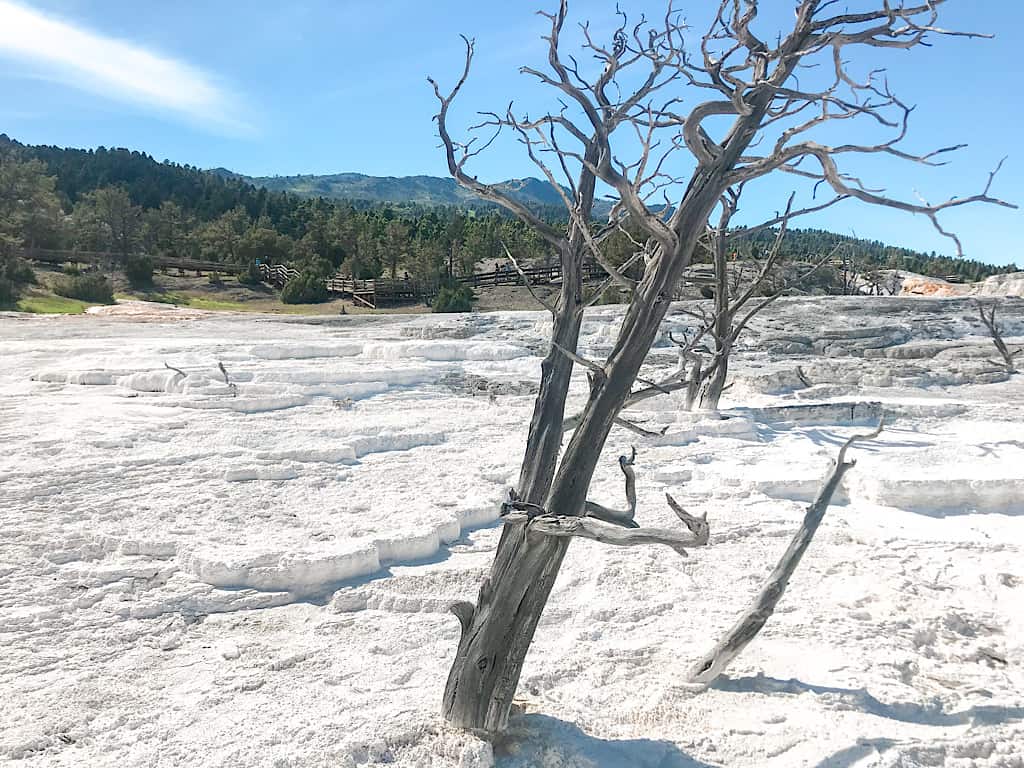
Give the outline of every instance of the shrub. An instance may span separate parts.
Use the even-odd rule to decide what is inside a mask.
[[[258,267],[254,262],[250,262],[246,271],[242,272],[238,277],[238,282],[247,285],[258,285],[262,283],[262,275]]]
[[[468,286],[460,285],[458,286],[445,286],[441,287],[432,304],[432,311],[436,313],[448,313],[469,312],[472,308],[472,303],[475,299],[473,292]]]
[[[35,274],[27,262],[10,253],[0,252],[0,306],[13,306],[21,294],[23,286],[27,284],[33,284],[37,282]]]
[[[10,280],[4,277],[0,277],[0,308],[9,307],[13,306],[16,302],[20,295],[20,287]]]
[[[328,297],[328,292],[322,277],[315,272],[304,270],[299,276],[291,280],[281,289],[281,301],[287,304],[318,303],[326,301]]]
[[[114,303],[113,289],[108,279],[99,273],[91,273],[75,276],[67,276],[56,280],[53,289],[58,295],[83,301],[93,303],[110,304]]]
[[[811,272],[802,282],[803,286],[812,289],[819,289],[826,292],[842,287],[842,279],[838,270],[834,267],[830,265],[824,265]]]
[[[127,278],[132,287],[137,288],[146,288],[152,286],[153,268],[153,263],[151,258],[147,256],[133,256],[127,256],[124,270]]]
[[[623,290],[619,285],[609,285],[601,294],[595,303],[598,305],[615,305],[629,302],[630,298],[629,292]]]
[[[37,279],[33,270],[29,264],[23,260],[19,259],[14,259],[5,267],[3,276],[14,283],[24,285],[29,284],[33,285],[37,283]]]
[[[35,273],[27,262],[10,252],[6,252],[0,247],[0,277],[9,281],[14,284],[36,284],[36,279]]]

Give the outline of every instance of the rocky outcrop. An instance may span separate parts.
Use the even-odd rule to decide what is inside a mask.
[[[1024,272],[1014,272],[1005,274],[992,276],[979,283],[975,284],[975,294],[981,296],[1005,296],[1024,297]]]

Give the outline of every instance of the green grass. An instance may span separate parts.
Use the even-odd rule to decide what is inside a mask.
[[[254,311],[258,311],[246,303],[237,301],[215,299],[196,296],[198,297],[182,297],[185,303],[182,305],[192,308],[206,310]]]
[[[275,299],[260,299],[243,302],[227,300],[214,299],[200,296],[194,297],[185,297],[182,306],[204,310],[213,310],[247,312],[308,315],[317,314],[332,313],[331,308],[323,304],[298,304],[294,305],[284,304]]]
[[[281,303],[276,297],[270,296],[256,298],[243,301],[215,298],[203,295],[193,295],[189,292],[167,291],[116,293],[115,300],[141,300],[201,310],[275,314],[304,315],[337,314],[341,305],[335,303],[290,305]],[[28,313],[49,314],[81,314],[94,303],[54,295],[35,288],[9,309]],[[361,310],[350,307],[349,311],[357,315]]]
[[[117,294],[116,299],[123,299],[140,300],[203,310],[240,311],[267,311],[264,309],[244,302],[191,295],[168,291],[166,292],[149,292],[130,294]]]
[[[80,300],[52,295],[33,295],[19,300],[16,305],[16,311],[41,314],[82,314],[87,307],[95,305]]]
[[[200,310],[309,315],[313,314],[332,313],[331,308],[321,304],[307,304],[289,305],[281,303],[277,298],[269,296],[242,301],[213,298],[209,296],[170,291],[155,292],[119,293],[114,296],[118,299],[132,299],[162,303]]]
[[[174,304],[183,306],[187,306],[188,302],[188,297],[171,292],[153,292],[123,293],[119,292],[115,294],[115,300],[141,300],[166,304]]]

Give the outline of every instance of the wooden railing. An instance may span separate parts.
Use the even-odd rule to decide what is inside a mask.
[[[430,301],[437,293],[440,283],[406,279],[358,279],[337,274],[324,280],[327,290],[332,293],[349,298],[367,307],[375,308],[381,304],[414,301]],[[525,268],[522,273],[510,268],[500,268],[489,272],[454,278],[457,283],[474,287],[487,287],[522,284],[524,276],[534,285],[548,284],[559,281],[563,275],[559,266]],[[281,265],[260,265],[261,273],[265,281],[280,287],[301,274],[297,270]],[[687,269],[680,290],[684,284],[711,285],[714,281],[713,268],[701,265]],[[590,282],[607,279],[607,273],[596,263],[586,263],[583,270],[584,280]]]
[[[413,301],[426,301],[436,295],[438,285],[421,281],[378,278],[374,279],[358,279],[337,274],[325,279],[325,286],[330,293],[351,299],[357,303],[370,308],[377,308],[380,304]],[[284,286],[287,282],[300,276],[300,271],[282,265],[260,265],[259,269],[264,280],[279,287]]]
[[[60,264],[67,262],[89,264],[112,264],[124,261],[127,257],[118,253],[74,250],[42,249],[25,249],[20,252],[21,257],[28,260],[47,263]],[[244,267],[227,263],[158,256],[148,256],[157,269],[175,268],[186,271],[205,272],[237,273],[243,271]],[[134,253],[130,257],[142,257],[148,254]]]
[[[534,285],[550,284],[561,279],[562,275],[561,265],[523,268],[522,275],[510,265],[491,271],[455,278],[457,282],[475,287],[522,284],[523,274]],[[586,262],[583,267],[583,278],[586,281],[607,279],[607,274],[602,267],[595,262]]]
[[[290,280],[299,277],[299,271],[282,265],[275,265],[259,264],[259,270],[264,281],[268,282],[279,287],[283,286]]]

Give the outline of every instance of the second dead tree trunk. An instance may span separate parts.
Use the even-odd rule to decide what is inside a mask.
[[[1010,377],[1017,373],[1015,359],[1019,355],[1024,354],[1024,346],[1011,351],[1003,339],[1003,329],[997,319],[997,304],[993,303],[986,309],[985,305],[979,301],[978,306],[980,317],[1002,359],[1002,363],[995,361],[989,361],[993,366],[1002,367]]]
[[[711,254],[715,282],[712,312],[682,310],[701,321],[701,325],[694,335],[682,340],[669,336],[680,348],[684,360],[692,366],[689,371],[689,386],[684,406],[685,410],[717,410],[723,393],[727,387],[730,359],[739,338],[753,318],[789,289],[799,285],[832,257],[830,253],[792,281],[784,281],[773,290],[768,290],[769,284],[775,282],[773,274],[779,265],[781,250],[791,218],[822,210],[846,199],[846,195],[839,195],[822,204],[801,210],[793,211],[793,195],[789,198],[785,211],[772,219],[755,226],[731,233],[730,225],[740,203],[744,187],[742,183],[725,191],[719,204],[721,212],[716,226],[707,230],[707,244]],[[777,226],[773,241],[759,267],[755,268],[745,286],[739,276],[742,268],[730,269],[728,255],[736,242]],[[710,359],[706,362],[695,346],[704,339],[710,339]]]

